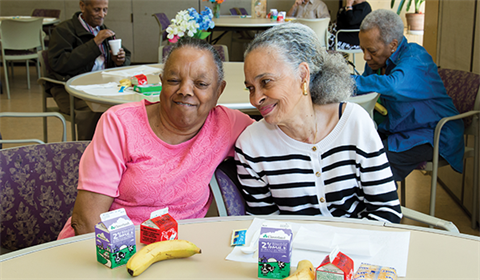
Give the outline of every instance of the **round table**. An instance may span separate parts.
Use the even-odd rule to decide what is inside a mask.
[[[331,226],[392,232],[405,231],[410,232],[407,275],[404,279],[479,279],[480,247],[480,238],[463,234],[454,234],[440,230],[354,219],[331,218],[308,216],[259,216],[264,219],[288,221],[298,223],[317,223]],[[136,279],[257,279],[257,264],[224,260],[231,251],[230,242],[232,230],[248,228],[252,221],[253,216],[230,216],[179,221],[179,238],[191,241],[202,249],[202,253],[185,259],[175,259],[155,263]],[[0,279],[63,279],[67,278],[98,279],[132,279],[123,266],[111,270],[96,261],[94,233],[92,233],[62,240],[46,243],[10,253],[0,256]],[[139,244],[139,232],[137,231],[137,250],[145,245]]]

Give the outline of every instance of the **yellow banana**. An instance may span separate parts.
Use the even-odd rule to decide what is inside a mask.
[[[132,84],[130,79],[123,79],[119,81],[120,86],[123,86],[130,87]]]
[[[314,268],[312,264],[309,260],[300,260],[297,266],[297,269],[293,274],[286,278],[283,279],[285,280],[314,280],[315,276],[315,272]]]
[[[133,276],[138,276],[148,268],[152,264],[156,262],[169,259],[184,258],[192,256],[192,255],[201,253],[201,251],[194,243],[184,240],[169,240],[167,241],[162,241],[149,244],[144,247],[132,256],[127,263],[126,267],[129,274]]]

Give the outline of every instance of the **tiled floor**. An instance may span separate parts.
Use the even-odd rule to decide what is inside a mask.
[[[11,92],[11,100],[7,99],[6,91],[0,97],[0,112],[41,112],[41,90],[40,86],[36,84],[36,72],[33,66],[30,68],[32,86],[30,90],[27,89],[25,73],[25,67],[17,66],[15,69],[15,75],[10,84]],[[470,218],[441,187],[438,187],[436,215],[440,218],[451,221],[457,226],[462,233],[480,236],[480,231],[477,229],[472,229]],[[15,119],[0,118],[0,131],[4,139],[19,139],[32,138],[43,139],[42,119],[38,118],[23,118]],[[415,171],[407,178],[407,207],[426,213],[428,212],[430,191],[430,176],[421,174],[421,172]],[[56,119],[50,118],[48,124],[49,142],[56,142],[61,141],[61,127],[60,122]],[[67,123],[67,140],[71,141],[69,123]],[[404,219],[403,223],[418,225],[422,224]],[[12,147],[13,145],[4,144],[4,148]],[[2,69],[2,79],[4,78]]]

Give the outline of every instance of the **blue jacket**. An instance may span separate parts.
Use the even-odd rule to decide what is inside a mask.
[[[386,120],[378,126],[378,130],[388,136],[389,151],[400,152],[408,150],[415,146],[427,143],[433,145],[434,132],[436,124],[443,118],[459,114],[448,94],[438,73],[437,66],[424,48],[415,43],[408,43],[404,36],[396,51],[387,59],[385,75],[377,75],[366,63],[364,72],[362,76],[355,76],[357,90],[357,94],[363,94],[371,92],[377,92],[381,94],[381,101],[388,111]],[[463,138],[464,126],[462,120],[448,122],[443,128],[440,140],[440,155],[447,160],[454,170],[462,173],[463,167],[464,142]]]

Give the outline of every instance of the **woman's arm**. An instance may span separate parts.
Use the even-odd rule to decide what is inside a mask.
[[[249,149],[252,145],[249,140],[246,140],[247,136],[242,138],[243,133],[236,142],[235,149],[235,160],[237,167],[238,180],[239,180],[241,191],[246,203],[246,210],[247,214],[256,215],[280,214],[278,207],[273,200],[273,198],[267,183],[262,178],[254,168],[254,163],[250,161],[252,158],[252,154],[247,155]]]
[[[357,157],[360,164],[360,174],[359,179],[364,194],[365,212],[360,213],[362,217],[374,220],[394,222],[399,223],[402,217],[401,210],[395,183],[383,145],[368,114],[362,111],[361,114],[355,118],[358,123],[357,127],[360,126],[357,147],[366,153]]]
[[[72,216],[71,225],[75,231],[75,235],[79,235],[94,232],[95,225],[100,222],[100,214],[108,211],[113,202],[114,198],[105,195],[83,190],[79,190],[77,196],[73,210]]]

